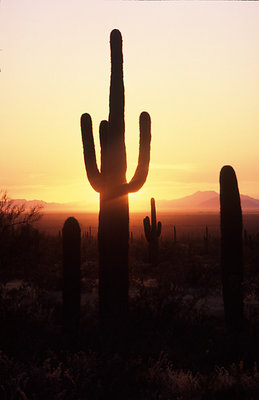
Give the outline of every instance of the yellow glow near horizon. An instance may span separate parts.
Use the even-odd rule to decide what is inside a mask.
[[[144,110],[150,112],[152,123],[152,146],[150,170],[147,181],[139,192],[130,196],[130,205],[133,210],[149,207],[149,198],[171,199],[188,195],[198,190],[218,190],[219,171],[224,164],[231,164],[236,170],[241,192],[259,198],[258,130],[259,126],[259,54],[257,50],[259,41],[259,4],[255,2],[173,2],[92,1],[77,0],[73,2],[57,0],[36,1],[31,0],[0,2],[0,44],[1,90],[0,129],[1,133],[0,184],[14,198],[40,199],[50,202],[80,202],[89,211],[97,211],[99,206],[98,194],[93,191],[85,175],[79,122],[81,113],[86,112],[92,115],[97,156],[99,161],[98,125],[100,121],[108,117],[110,66],[109,34],[112,29],[119,28],[123,37],[124,64],[126,140],[129,180],[137,165],[139,133],[138,122],[139,114]]]

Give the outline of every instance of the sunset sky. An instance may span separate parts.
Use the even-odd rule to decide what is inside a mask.
[[[259,199],[259,2],[235,1],[165,1],[1,0],[0,8],[0,189],[6,189],[12,198],[40,199],[50,202],[77,202],[88,211],[98,211],[98,195],[91,187],[85,174],[80,127],[80,115],[86,111],[92,115],[97,156],[99,161],[99,148],[98,127],[101,120],[108,118],[110,71],[109,33],[114,27],[122,31],[124,63],[126,141],[129,180],[132,176],[137,164],[139,135],[138,122],[140,112],[150,112],[152,123],[151,164],[148,178],[141,191],[130,196],[130,206],[133,210],[149,208],[150,196],[158,200],[179,198],[199,190],[219,190],[219,171],[224,164],[231,164],[237,173],[240,191]]]

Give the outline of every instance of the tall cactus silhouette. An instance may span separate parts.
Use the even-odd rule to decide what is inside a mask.
[[[62,231],[63,257],[63,317],[64,331],[74,336],[78,334],[80,314],[80,267],[81,259],[80,261],[81,231],[78,222],[75,218],[69,217],[65,222]]]
[[[99,131],[101,150],[101,167],[99,171],[97,166],[90,114],[83,114],[81,118],[81,126],[85,165],[88,178],[90,183],[95,190],[100,193],[100,204],[98,238],[99,246],[99,305],[101,321],[119,322],[126,316],[128,308],[128,258],[129,224],[128,193],[136,192],[143,186],[148,173],[150,157],[151,125],[149,113],[142,112],[139,119],[140,133],[138,164],[134,175],[130,182],[126,182],[126,167],[127,169],[125,142],[124,101],[123,61],[121,33],[116,29],[111,32],[110,38],[111,56],[111,73],[109,107],[109,116],[108,121],[101,121]]]
[[[151,197],[151,223],[150,225],[150,220],[148,216],[145,217],[143,221],[144,227],[145,236],[149,244],[149,260],[152,265],[156,265],[158,261],[158,251],[159,247],[158,243],[158,239],[161,233],[161,231],[162,225],[160,221],[156,224],[156,214],[155,199]]]
[[[243,277],[243,272],[242,223],[242,213],[238,185],[236,175],[234,169],[230,166],[225,166],[221,169],[220,176],[220,206],[221,228],[221,263],[222,273],[223,295],[226,325],[231,329],[238,330],[242,328],[243,324],[243,293],[242,289]]]

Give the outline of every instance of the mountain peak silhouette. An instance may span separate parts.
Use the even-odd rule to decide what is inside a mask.
[[[209,190],[211,191],[198,191],[188,196],[183,197],[178,199],[157,201],[157,205],[161,210],[164,209],[168,210],[179,209],[187,211],[192,210],[219,211],[220,206],[219,199],[219,194],[215,191]],[[249,196],[241,194],[241,204],[243,210],[250,209],[259,209],[259,199],[255,199]]]

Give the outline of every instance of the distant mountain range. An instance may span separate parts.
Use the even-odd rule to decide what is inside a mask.
[[[219,210],[220,206],[219,194],[214,191],[198,191],[191,195],[179,199],[171,200],[167,200],[157,201],[157,205],[162,209],[170,210],[168,209],[199,210],[215,211]],[[244,210],[259,209],[259,199],[255,199],[249,196],[240,194],[241,200],[242,209]]]
[[[219,194],[214,191],[198,191],[193,194],[182,198],[171,200],[157,200],[157,208],[160,208],[161,211],[180,210],[188,211],[189,210],[196,211],[200,210],[209,211],[219,211]],[[30,208],[38,205],[42,206],[44,212],[55,212],[70,211],[77,210],[81,203],[68,203],[64,204],[60,203],[50,203],[40,200],[35,200],[15,199],[14,202],[16,205],[24,204],[26,208]],[[245,210],[259,209],[259,199],[255,199],[249,196],[241,194],[241,199],[242,209]]]
[[[74,210],[75,208],[75,204],[71,203],[65,203],[67,204],[51,202],[46,202],[42,200],[36,200],[16,199],[12,199],[13,203],[18,206],[23,205],[24,205],[26,209],[32,208],[33,207],[38,206],[42,207],[42,211],[49,212],[59,212],[65,210]]]

